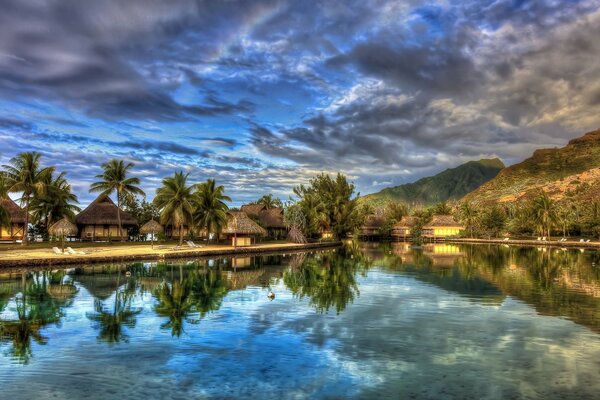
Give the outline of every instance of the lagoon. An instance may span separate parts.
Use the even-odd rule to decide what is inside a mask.
[[[29,399],[34,397],[67,399],[156,398],[164,399],[273,397],[288,398],[423,398],[428,399],[595,398],[600,389],[600,253],[588,251],[482,245],[429,245],[418,248],[403,244],[349,243],[345,248],[316,252],[243,258],[104,265],[24,273],[4,273],[0,279],[0,377],[2,398]],[[276,299],[266,297],[271,290]]]

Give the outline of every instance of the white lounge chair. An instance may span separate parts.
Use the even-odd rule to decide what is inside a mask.
[[[579,243],[580,241],[580,243],[584,243],[584,239],[580,239]]]
[[[541,237],[537,237],[537,241],[541,241],[543,239]]]
[[[186,243],[187,243],[189,247],[195,248],[199,248],[202,246],[197,245],[192,241],[186,241]]]
[[[590,239],[588,239],[584,242],[589,243],[590,243]]]
[[[503,241],[508,241],[511,239],[507,238],[504,238]]]
[[[66,249],[69,254],[78,254],[82,255],[86,254],[85,252],[81,251],[76,251],[72,248],[71,247],[67,247],[67,249]]]
[[[64,254],[58,247],[53,247],[52,250],[54,253],[55,254],[61,255]]]

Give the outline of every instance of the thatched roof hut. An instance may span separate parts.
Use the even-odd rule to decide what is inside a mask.
[[[72,223],[66,218],[63,218],[52,225],[51,225],[48,231],[52,236],[62,237],[76,235],[78,231],[78,229],[76,225]]]
[[[240,235],[261,236],[265,236],[267,234],[266,230],[259,225],[251,219],[248,216],[245,212],[237,211],[228,211],[228,219],[226,227],[223,229],[222,233],[227,235],[231,235],[235,234]]]
[[[20,207],[10,198],[7,198],[0,201],[0,205],[9,213],[11,219],[11,223],[16,224],[25,224],[25,210]]]
[[[158,233],[163,232],[163,226],[156,221],[152,219],[143,225],[140,229],[140,233],[145,234],[154,234]]]
[[[455,236],[459,235],[460,231],[465,229],[464,225],[460,223],[455,221],[451,215],[434,215],[432,221],[427,224],[423,226],[422,235],[423,237],[442,238],[451,236]]]
[[[402,238],[412,237],[412,230],[415,225],[417,221],[417,217],[408,216],[404,216],[401,220],[392,227],[391,233],[392,237],[397,239]]]
[[[272,208],[268,208],[261,204],[248,204],[241,207],[241,211],[246,213],[248,216],[256,218],[267,231],[282,230],[287,230],[284,221],[284,209],[279,207]]]
[[[380,229],[386,221],[382,215],[369,215],[360,230],[360,235],[365,237],[380,236]]]
[[[76,216],[75,221],[80,230],[80,235],[82,239],[89,239],[94,240],[112,238],[119,238],[121,235],[118,229],[118,214],[119,210],[116,204],[112,201],[108,195],[102,194],[84,210]],[[125,238],[128,236],[128,228],[138,225],[136,219],[126,212],[120,209],[121,224],[123,228],[122,237]]]
[[[102,194],[85,209],[76,216],[76,225],[118,225],[118,218],[117,214],[118,210],[117,206],[108,195]],[[137,220],[128,213],[122,210],[120,210],[120,216],[122,225],[128,225],[133,226],[137,225]]]
[[[247,204],[241,206],[240,210],[248,215],[253,215],[257,216],[260,212],[265,210],[267,208],[262,204]]]

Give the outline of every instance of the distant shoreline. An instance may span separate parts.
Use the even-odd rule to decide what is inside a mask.
[[[151,248],[147,245],[147,252],[137,252],[133,254],[127,254],[127,248],[119,248],[115,247],[112,255],[108,255],[109,249],[103,254],[68,255],[70,254],[60,255],[48,254],[47,256],[16,259],[0,259],[0,270],[8,270],[21,267],[59,267],[73,265],[79,265],[103,263],[113,263],[139,261],[158,261],[191,258],[200,258],[224,256],[247,256],[269,253],[294,252],[317,249],[337,248],[341,246],[343,242],[336,241],[332,242],[326,242],[299,244],[291,243],[267,243],[244,247],[233,248],[229,247],[219,247],[176,250]],[[76,250],[86,250],[84,247]],[[19,252],[27,251],[24,249]]]
[[[548,241],[542,241],[522,239],[511,239],[507,241],[503,239],[479,239],[463,238],[461,239],[447,239],[445,243],[461,243],[484,244],[499,244],[514,245],[532,247],[552,247],[563,248],[586,249],[600,249],[600,242],[589,242],[589,243],[574,241],[559,242],[556,240]]]

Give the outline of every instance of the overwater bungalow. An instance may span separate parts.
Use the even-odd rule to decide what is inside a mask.
[[[381,236],[380,230],[383,225],[385,221],[382,215],[370,215],[366,220],[360,230],[360,236],[366,239],[373,238],[377,238]]]
[[[120,240],[118,220],[118,208],[108,195],[103,194],[93,201],[89,206],[76,216],[75,222],[79,230],[79,236],[81,240],[99,241],[110,240]],[[120,216],[122,227],[122,237],[128,239],[128,230],[137,225],[137,221],[129,214],[121,209]]]
[[[459,235],[461,230],[466,228],[460,223],[456,222],[452,216],[448,215],[434,215],[432,221],[422,227],[422,237],[434,240],[441,240],[450,237]]]
[[[257,238],[267,235],[267,231],[251,219],[245,212],[239,211],[228,211],[228,217],[227,226],[223,229],[222,234],[227,240],[231,240],[232,246],[237,247],[249,246],[255,243]]]
[[[7,211],[10,216],[10,226],[0,226],[0,242],[8,242],[12,243],[18,240],[22,240],[25,232],[25,211],[20,207],[11,199],[8,198],[1,201],[2,207]]]
[[[405,216],[397,223],[392,227],[391,235],[394,240],[399,241],[408,241],[412,240],[413,235],[412,230],[416,223],[417,219],[411,216]]]
[[[269,208],[261,204],[248,204],[241,207],[241,211],[246,213],[250,218],[255,218],[262,227],[265,228],[269,237],[275,239],[279,239],[285,237],[287,230],[284,221],[284,209],[279,207]]]

